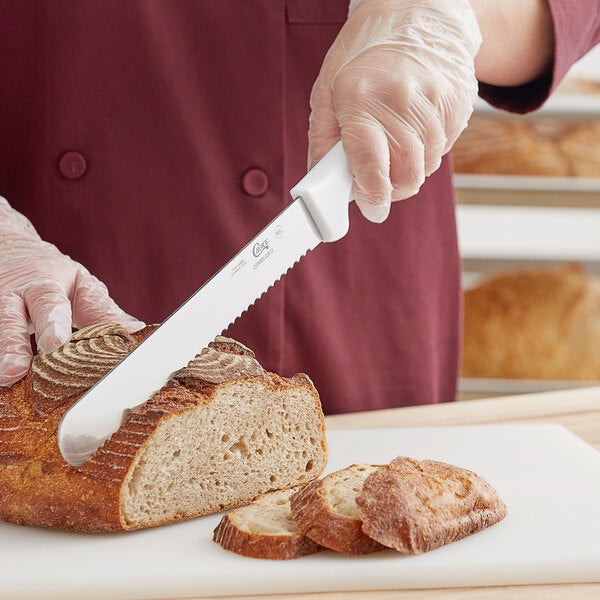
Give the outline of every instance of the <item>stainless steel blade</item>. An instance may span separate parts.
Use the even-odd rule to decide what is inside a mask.
[[[323,241],[301,197],[297,198],[152,333],[65,413],[58,430],[58,442],[62,455],[70,464],[80,465],[119,427],[124,410],[143,403],[165,384],[170,374],[185,365],[250,306],[306,253]]]

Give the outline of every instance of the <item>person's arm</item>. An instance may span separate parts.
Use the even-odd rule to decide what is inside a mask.
[[[516,86],[528,83],[549,72],[553,64],[554,41],[554,33],[552,17],[547,0],[469,0],[477,18],[482,37],[482,44],[475,58],[475,68],[477,79],[481,82],[497,86]]]
[[[366,218],[378,222],[386,220],[392,202],[415,195],[427,176],[435,171],[468,122],[478,91],[478,80],[498,86],[518,86],[551,71],[553,50],[553,32],[551,14],[544,0],[354,0],[350,4],[348,19],[328,52],[312,91],[309,133],[309,166],[314,165],[341,137],[354,183],[353,198]]]

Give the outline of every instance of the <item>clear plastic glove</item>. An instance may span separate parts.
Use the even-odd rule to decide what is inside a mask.
[[[120,323],[129,331],[140,329],[145,324],[124,313],[109,296],[106,286],[91,274],[81,265],[62,253],[53,245],[42,240],[26,217],[11,208],[6,200],[0,196],[0,386],[12,385],[26,374],[32,359],[29,330],[35,331],[37,344],[41,352],[49,352],[71,339],[72,326],[78,328],[101,322],[112,321]]]
[[[312,91],[309,134],[309,167],[315,164],[341,137],[354,181],[353,197],[365,217],[376,223],[388,218],[391,202],[415,195],[426,177],[438,169],[443,155],[447,153],[467,123],[472,111],[478,88],[474,68],[474,58],[481,43],[481,36],[475,14],[467,0],[354,0],[350,5],[348,19],[327,54]]]

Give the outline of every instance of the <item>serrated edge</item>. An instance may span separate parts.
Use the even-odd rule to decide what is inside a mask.
[[[255,305],[257,301],[267,294],[271,288],[272,288],[279,282],[305,257],[313,250],[310,249],[305,252],[296,260],[278,277],[250,304],[238,315],[224,328],[218,333],[215,335],[220,335],[230,327],[247,312],[251,308]]]

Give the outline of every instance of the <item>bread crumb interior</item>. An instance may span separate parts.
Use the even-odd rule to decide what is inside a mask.
[[[123,484],[121,494],[121,515],[126,527],[148,526],[214,512],[249,501],[256,495],[310,481],[323,470],[327,457],[323,450],[324,440],[319,412],[312,395],[307,390],[273,389],[259,380],[238,380],[219,386],[210,402],[163,418],[155,432],[139,452]],[[281,527],[279,510],[274,508],[271,517]],[[269,528],[269,523],[255,522],[255,528]]]
[[[359,519],[359,510],[356,502],[356,498],[361,492],[365,479],[373,472],[377,470],[377,466],[362,464],[351,467],[330,475],[324,485],[323,493],[326,500],[332,511],[339,515],[352,519]]]
[[[258,499],[247,507],[242,508],[230,513],[230,519],[239,529],[253,534],[272,535],[294,535],[299,533],[297,526],[291,515],[289,498],[295,490],[291,489],[272,495],[267,495]]]

